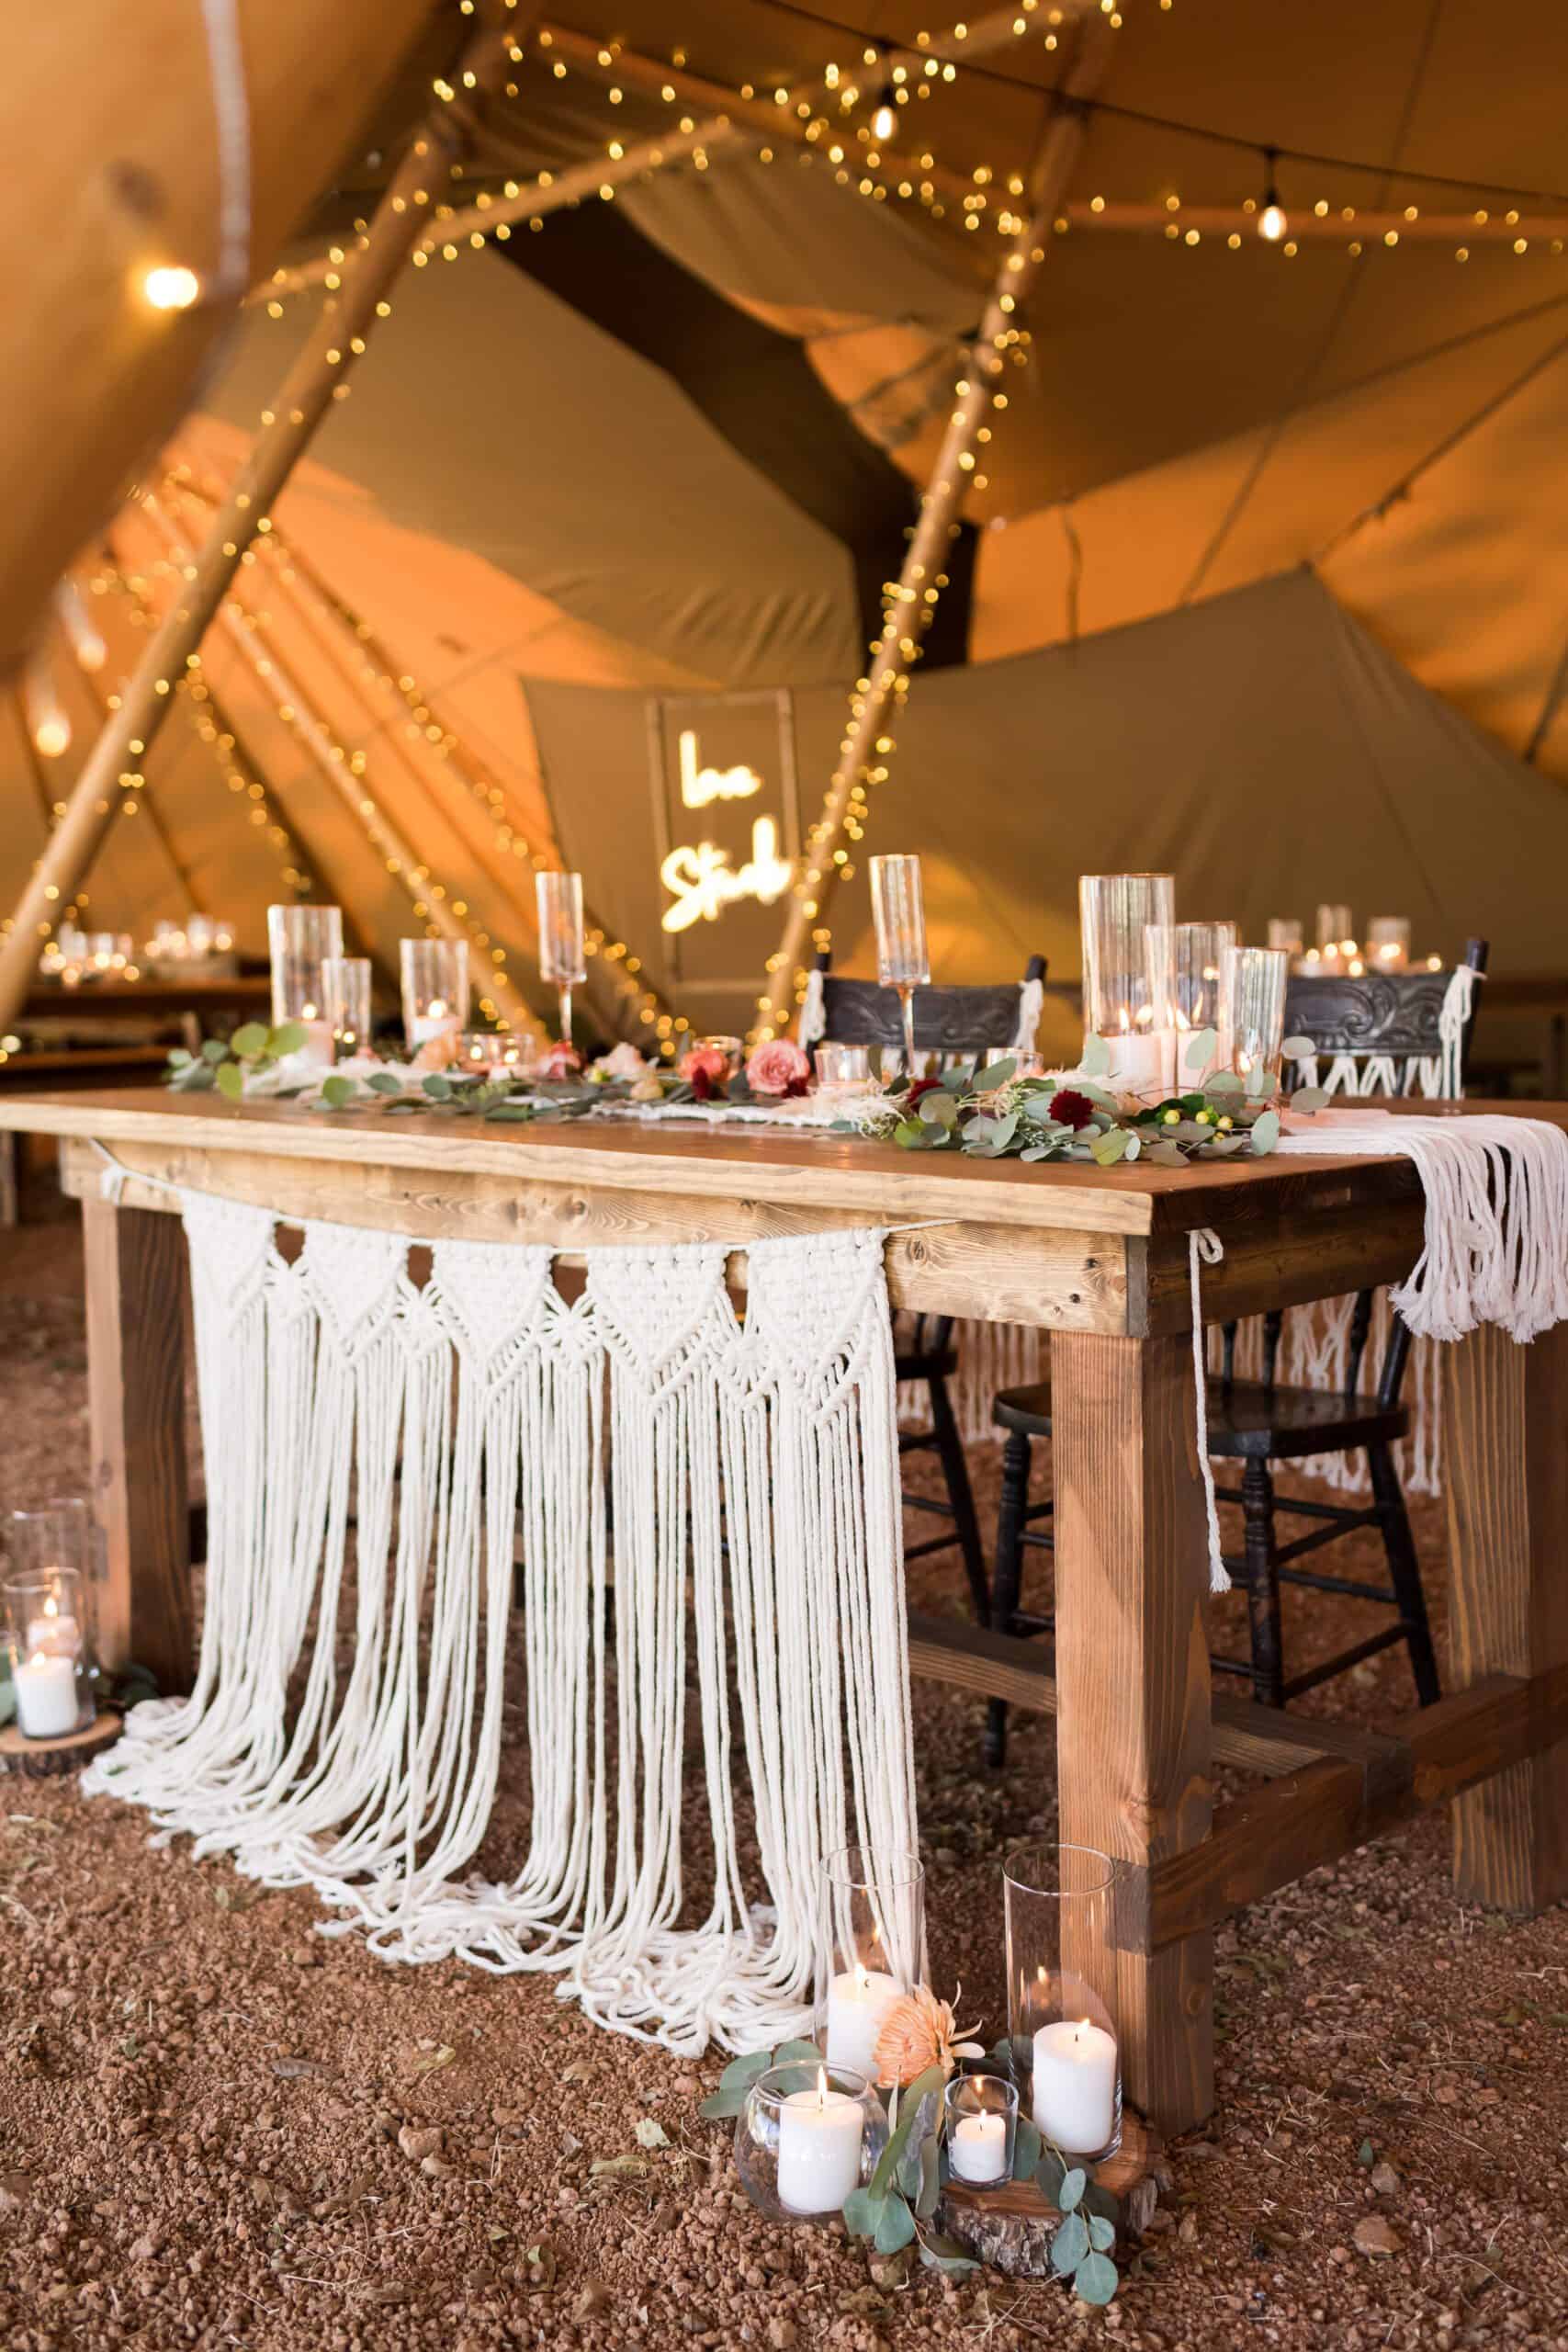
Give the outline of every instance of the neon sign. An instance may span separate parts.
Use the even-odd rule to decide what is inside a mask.
[[[762,788],[762,778],[750,766],[740,764],[723,770],[708,766],[698,768],[699,750],[696,729],[683,729],[677,740],[682,805],[694,809],[705,808],[715,801],[751,797]]]
[[[661,917],[662,929],[674,934],[701,921],[714,922],[727,906],[748,898],[771,906],[788,888],[794,870],[790,862],[779,856],[777,826],[771,817],[759,817],[753,821],[750,857],[737,869],[730,866],[728,851],[710,842],[675,847],[660,863],[660,878],[673,899]]]

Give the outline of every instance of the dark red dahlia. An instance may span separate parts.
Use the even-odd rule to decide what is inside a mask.
[[[926,1094],[940,1090],[942,1081],[939,1079],[928,1077],[914,1080],[906,1091],[904,1100],[906,1107],[913,1109]]]
[[[1087,1096],[1074,1089],[1065,1088],[1058,1091],[1052,1098],[1049,1108],[1052,1118],[1076,1131],[1084,1129],[1092,1124],[1095,1106]]]

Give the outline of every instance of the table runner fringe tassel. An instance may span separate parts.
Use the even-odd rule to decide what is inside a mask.
[[[459,1957],[491,1971],[547,1970],[603,2026],[686,2052],[764,2047],[810,2029],[819,1859],[848,1842],[910,1851],[917,1846],[890,1329],[880,1232],[837,1233],[751,1244],[745,1322],[727,1292],[723,1245],[591,1251],[584,1294],[568,1305],[543,1247],[438,1241],[423,1288],[410,1279],[405,1238],[311,1222],[294,1264],[283,1261],[269,1212],[186,1193],[209,1512],[207,1601],[197,1683],[189,1699],[134,1709],[124,1739],[84,1776],[85,1788],[146,1805],[163,1840],[182,1832],[269,1886],[311,1885],[336,1916],[322,1933],[360,1932],[389,1961]],[[518,1529],[532,1819],[515,1876],[481,1879],[470,1867],[491,1826],[511,1695],[504,1672]],[[700,1923],[687,1920],[681,1849],[689,1688],[694,1682],[712,1893]],[[734,1787],[745,1770],[766,1902],[747,1905]],[[898,1948],[893,1963],[922,1974],[924,1953]]]

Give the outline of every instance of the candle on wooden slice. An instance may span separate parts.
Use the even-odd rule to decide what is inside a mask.
[[[77,1721],[76,1668],[74,1656],[61,1656],[39,1651],[17,1661],[13,1671],[18,1727],[25,1736],[35,1738],[57,1737],[73,1731]]]
[[[883,1971],[870,1971],[858,1964],[830,1980],[827,2008],[826,2056],[829,2064],[852,2068],[874,2082],[876,2078],[875,2050],[886,2012],[902,1995],[903,1988],[896,1977]]]
[[[860,2180],[863,2115],[860,2100],[828,2086],[826,2069],[819,2069],[816,2089],[791,2093],[781,2106],[777,2186],[780,2203],[790,2211],[805,2215],[837,2211]]]
[[[1119,2067],[1115,2038],[1088,2019],[1055,2021],[1037,2030],[1033,2039],[1032,2078],[1033,2120],[1043,2136],[1066,2154],[1097,2155],[1109,2149],[1115,2136]]]

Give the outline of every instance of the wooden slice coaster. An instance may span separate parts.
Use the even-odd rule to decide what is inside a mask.
[[[0,1729],[0,1771],[38,1778],[71,1774],[119,1738],[124,1720],[117,1710],[101,1710],[88,1727],[56,1738],[44,1740],[25,1737],[14,1722]]]
[[[943,2189],[937,2215],[938,2226],[959,2242],[983,2264],[1011,2277],[1040,2277],[1050,2272],[1050,2241],[1061,2215],[1032,2180],[987,2189],[950,2181]],[[1093,2179],[1121,2200],[1122,2236],[1141,2234],[1153,2212],[1159,2190],[1154,2168],[1164,2152],[1159,2133],[1131,2108],[1123,2108],[1122,2143],[1114,2154],[1094,2168]]]

